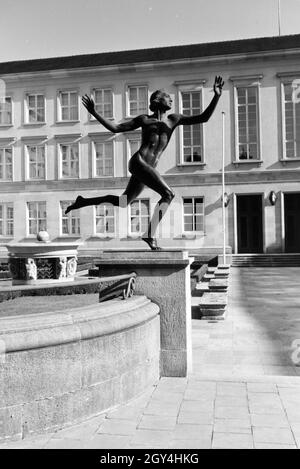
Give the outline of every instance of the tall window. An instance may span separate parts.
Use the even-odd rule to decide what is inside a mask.
[[[145,86],[129,86],[128,91],[129,111],[129,115],[131,116],[135,116],[141,114],[148,113],[148,88]]]
[[[191,126],[183,126],[182,130],[183,134],[183,162],[186,163],[203,162],[203,153],[202,130],[200,124],[196,124]],[[181,92],[182,102],[182,113],[185,115],[195,115],[201,113],[201,93],[198,91],[192,91],[188,92]]]
[[[39,231],[47,229],[47,221],[46,202],[27,202],[28,216],[28,227],[29,235],[36,235]]]
[[[80,235],[80,219],[79,210],[74,210],[65,215],[65,211],[68,206],[73,202],[71,201],[61,201],[60,203],[61,215],[61,231],[62,235]]]
[[[106,118],[112,118],[113,116],[113,94],[111,89],[94,89],[93,94],[94,99],[95,103],[95,108],[98,113],[102,116]]]
[[[1,203],[0,206],[0,236],[8,236],[12,237],[14,234],[14,212],[13,203]]]
[[[12,124],[12,98],[10,97],[0,98],[0,125],[8,125]]]
[[[147,230],[149,225],[150,219],[150,208],[148,199],[138,199],[133,201],[130,205],[130,227],[131,233],[142,234]]]
[[[255,85],[251,87],[236,87],[237,97],[237,119],[238,141],[237,140],[238,148],[238,160],[253,160],[260,159],[258,145],[258,89]]]
[[[103,235],[113,235],[115,232],[115,207],[110,204],[103,204],[96,206],[96,233]]]
[[[29,179],[45,179],[45,145],[28,145],[26,146],[28,158],[28,175]]]
[[[109,176],[113,176],[114,165],[113,162],[113,142],[94,142],[94,146],[95,168],[95,175],[100,177]]]
[[[78,91],[61,91],[59,94],[59,110],[58,108],[59,113],[58,117],[60,121],[71,121],[78,120],[79,116],[78,107]]]
[[[27,123],[40,123],[45,122],[45,100],[44,95],[40,94],[28,94],[26,98],[27,113],[26,120]]]
[[[189,232],[204,231],[204,201],[203,197],[192,197],[188,198],[183,198],[184,220],[184,231]]]
[[[284,86],[284,98],[285,120],[285,150],[286,158],[300,158],[300,101],[293,99],[293,88],[292,83],[282,85]]]
[[[79,178],[79,143],[73,143],[71,144],[60,144],[61,160],[61,178]]]
[[[12,148],[10,147],[6,148],[0,148],[0,179],[5,180],[12,180],[13,177]]]

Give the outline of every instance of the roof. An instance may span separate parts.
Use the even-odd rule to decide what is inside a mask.
[[[254,53],[292,49],[296,49],[300,48],[300,34],[295,35],[257,38],[239,40],[185,45],[143,49],[113,52],[109,52],[62,57],[46,58],[29,60],[15,61],[0,63],[0,75],[31,72],[39,72],[51,70],[71,69],[104,66],[119,65],[126,65],[135,63],[164,61],[217,56],[247,53]]]

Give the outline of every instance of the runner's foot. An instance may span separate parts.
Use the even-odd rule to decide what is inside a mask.
[[[157,245],[157,241],[156,238],[143,237],[142,240],[146,242],[149,246],[152,249],[150,250],[159,251],[163,249]]]

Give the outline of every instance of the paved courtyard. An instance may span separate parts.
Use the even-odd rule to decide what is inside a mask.
[[[250,268],[231,268],[228,314],[225,321],[216,322],[193,320],[193,344],[194,372],[187,378],[163,378],[151,389],[130,403],[72,427],[0,445],[0,448],[98,448],[108,449],[161,448],[194,449],[211,448],[300,448],[300,369],[297,365],[298,358],[296,341],[300,341],[300,268]]]

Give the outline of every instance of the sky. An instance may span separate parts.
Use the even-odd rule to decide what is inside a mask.
[[[300,33],[300,0],[0,0],[0,37],[2,45],[0,49],[0,62],[113,51],[209,42],[278,35],[278,1],[281,5],[281,35]]]

